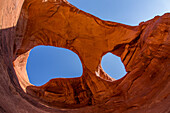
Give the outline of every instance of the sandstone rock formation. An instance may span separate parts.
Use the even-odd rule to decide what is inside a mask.
[[[108,21],[104,21],[80,10],[70,4],[65,0],[10,0],[6,1],[0,0],[0,52],[0,112],[15,113],[44,113],[51,112],[60,113],[64,112],[73,113],[136,113],[166,113],[170,112],[170,60],[170,14],[165,14],[162,16],[158,16],[149,21],[140,23],[139,26],[130,26]],[[26,65],[30,50],[34,47],[39,45],[47,45],[66,48],[71,50],[78,54],[81,60],[83,67],[83,74],[81,77],[68,79],[62,78],[57,78],[49,81],[49,82],[42,86],[37,87],[29,83],[28,76],[26,70]],[[119,80],[115,80],[105,73],[101,67],[101,57],[108,52],[110,52],[120,57],[125,66],[127,72],[126,76]]]

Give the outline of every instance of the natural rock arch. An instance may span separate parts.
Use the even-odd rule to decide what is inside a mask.
[[[25,0],[18,20],[18,17],[22,1],[16,0],[10,0],[7,2],[0,2],[4,4],[0,10],[4,13],[0,13],[2,22],[1,24],[0,39],[0,70],[2,70],[0,74],[1,85],[0,102],[0,111],[5,112],[21,113],[27,111],[32,113],[45,112],[89,112],[137,112],[135,113],[144,112],[168,112],[169,110],[169,77],[170,73],[169,68],[169,58],[170,18],[170,14],[166,14],[160,17],[158,16],[151,20],[140,24],[139,26],[130,26],[112,22],[104,21],[98,18],[84,12],[71,5],[66,0],[50,0],[42,2],[42,0]],[[54,79],[42,86],[38,87],[31,85],[28,80],[25,66],[30,50],[37,45],[49,45],[57,47],[61,47],[69,49],[75,52],[81,59],[83,67],[83,73],[82,77],[70,79]],[[120,57],[125,66],[128,73],[122,79],[115,81],[103,72],[100,63],[102,57],[106,52],[110,52]],[[61,109],[63,108],[77,108],[75,109]],[[5,15],[6,13],[10,15]]]

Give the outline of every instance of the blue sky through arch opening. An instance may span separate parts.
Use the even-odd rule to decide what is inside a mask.
[[[38,46],[32,49],[28,58],[27,65],[27,71],[30,82],[31,83],[38,86],[41,85],[42,85],[49,81],[50,79],[55,78],[68,78],[79,77],[82,75],[83,71],[82,64],[77,54],[67,49],[49,46]]]
[[[127,72],[126,71],[123,63],[121,62],[121,58],[111,53],[107,53],[107,54],[103,56],[101,63],[103,69],[108,75],[117,80],[118,79],[122,78]]]

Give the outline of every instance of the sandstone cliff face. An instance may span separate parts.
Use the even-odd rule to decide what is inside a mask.
[[[169,105],[170,107],[170,86],[169,82],[170,74],[170,19],[170,14],[167,13],[160,17],[158,16],[151,20],[142,23],[138,26],[129,26],[113,22],[104,21],[98,18],[84,12],[71,5],[67,1],[61,0],[50,0],[46,1],[38,0],[27,0],[23,2],[22,0],[11,0],[5,1],[0,0],[1,5],[0,8],[0,16],[2,21],[0,21],[0,82],[0,112],[15,113],[38,113],[49,112],[90,113],[94,112],[115,113],[166,113],[170,112]],[[76,53],[80,57],[83,67],[83,74],[81,77],[68,79],[62,78],[58,78],[51,80],[42,86],[37,87],[29,83],[28,76],[26,70],[26,65],[30,50],[34,47],[40,45],[47,45],[66,48],[71,50]],[[101,67],[101,57],[108,52],[110,52],[120,57],[125,66],[127,72],[126,76],[119,80],[115,80],[105,73]]]

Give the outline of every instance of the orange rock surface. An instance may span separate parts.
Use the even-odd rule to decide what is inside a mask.
[[[80,10],[70,4],[65,0],[10,0],[6,1],[0,0],[0,68],[0,112],[5,113],[54,113],[123,113],[166,113],[170,112],[170,51],[170,14],[167,13],[162,16],[157,16],[149,21],[140,23],[139,26],[130,26],[114,22],[104,21]],[[39,87],[32,85],[29,81],[26,69],[26,65],[30,50],[34,47],[39,45],[47,45],[69,49],[76,53],[80,57],[83,67],[83,76],[76,78],[58,78],[50,80],[49,82]],[[112,78],[104,72],[101,66],[101,57],[109,52],[110,52],[120,57],[128,73],[122,78],[118,80]]]

